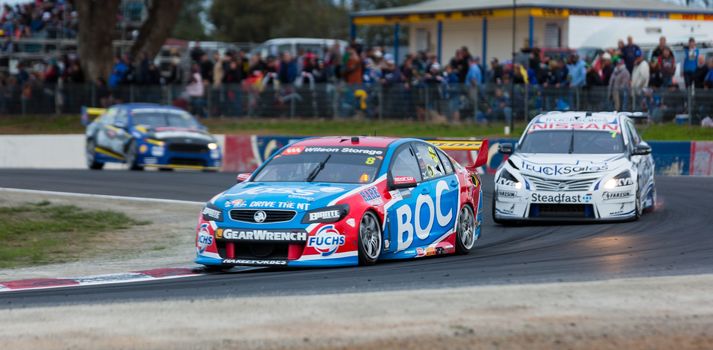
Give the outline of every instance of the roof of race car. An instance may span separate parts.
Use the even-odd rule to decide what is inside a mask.
[[[117,107],[124,108],[131,111],[141,109],[153,109],[153,110],[157,109],[164,110],[177,111],[186,112],[182,109],[174,106],[168,105],[164,105],[152,103],[127,103],[123,104],[119,104],[114,106]]]
[[[615,112],[581,112],[551,112],[537,116],[532,121],[527,129],[527,133],[543,130],[563,130],[582,129],[594,131],[613,131],[620,132],[619,125],[619,120],[620,114]]]
[[[300,146],[328,146],[335,147],[333,146],[368,147],[385,148],[395,141],[401,138],[383,137],[359,136],[358,137],[346,136],[329,136],[327,137],[320,137],[310,138],[296,142],[293,146],[299,145]],[[358,142],[352,142],[352,138],[358,138]]]

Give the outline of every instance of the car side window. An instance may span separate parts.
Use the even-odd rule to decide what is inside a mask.
[[[419,167],[418,161],[411,147],[407,145],[399,148],[394,155],[391,167],[391,173],[392,177],[401,176],[413,177],[419,181],[421,180],[421,173]]]
[[[627,123],[630,137],[634,146],[639,145],[637,144],[641,143],[641,139],[637,131],[633,122],[629,120]]]
[[[114,122],[115,125],[124,127],[128,126],[128,117],[126,111],[122,109],[123,110],[118,111]]]
[[[441,160],[442,165],[443,163],[443,168],[446,174],[452,174],[454,170],[450,159],[442,150],[438,149],[437,148],[437,152]]]
[[[117,108],[111,108],[107,110],[107,111],[102,117],[101,122],[106,125],[110,125],[114,124]]]
[[[417,157],[419,161],[420,170],[424,180],[428,180],[442,176],[446,174],[437,153],[435,146],[419,142],[414,145],[415,147]]]

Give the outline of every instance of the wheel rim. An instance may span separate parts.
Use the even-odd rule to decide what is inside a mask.
[[[470,209],[466,206],[461,209],[458,232],[459,232],[459,238],[464,248],[468,249],[472,248],[475,242],[475,227],[473,214]]]
[[[371,214],[367,212],[362,219],[360,225],[360,239],[363,252],[369,260],[376,260],[380,254],[381,244],[380,229],[375,217]]]
[[[87,142],[86,151],[86,159],[88,164],[91,165],[94,163],[94,151],[95,147],[93,142]]]

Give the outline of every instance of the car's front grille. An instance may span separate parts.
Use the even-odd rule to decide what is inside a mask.
[[[234,244],[234,258],[239,259],[277,260],[287,260],[288,256],[289,246],[291,244],[281,243],[251,242],[229,242]],[[226,246],[228,242],[220,240],[217,241],[218,253],[223,258],[229,258],[227,252]]]
[[[204,160],[203,159],[181,158],[173,157],[169,159],[169,164],[174,165],[196,166],[204,166],[206,165]]]
[[[184,153],[208,153],[208,148],[206,144],[179,143],[171,143],[167,146],[170,151]]]
[[[264,219],[260,223],[267,223],[286,222],[292,220],[296,214],[296,212],[292,210],[271,210],[249,209],[234,209],[230,211],[230,217],[232,220],[252,223],[258,223],[255,219],[256,217],[256,212],[261,211],[265,213]]]
[[[531,204],[529,216],[532,218],[594,218],[593,206],[590,204]]]
[[[559,192],[582,191],[589,191],[594,183],[597,181],[597,178],[580,179],[570,180],[562,180],[546,179],[529,175],[524,177],[535,187],[531,190]]]

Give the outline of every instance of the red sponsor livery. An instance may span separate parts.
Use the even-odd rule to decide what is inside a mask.
[[[302,153],[302,152],[304,149],[304,147],[300,146],[292,146],[287,148],[280,154],[285,155],[296,155]]]
[[[394,184],[400,185],[401,184],[407,184],[416,183],[416,179],[414,177],[408,176],[397,176],[393,178]]]

